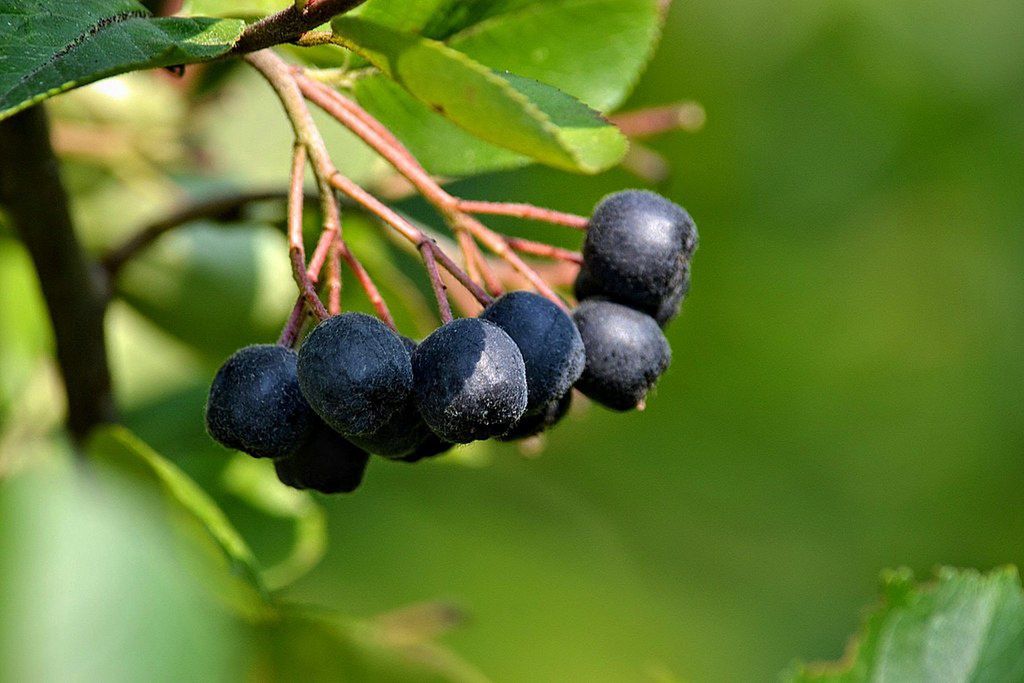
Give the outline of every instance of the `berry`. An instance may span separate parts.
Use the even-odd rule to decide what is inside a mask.
[[[585,359],[582,339],[571,319],[561,308],[547,298],[531,292],[516,291],[501,296],[483,311],[479,317],[502,328],[516,343],[524,359],[528,392],[527,414],[537,412],[567,393],[582,373]]]
[[[448,323],[436,330],[419,345],[412,357],[417,405],[424,420],[437,435],[448,442],[463,443],[499,436],[509,430],[524,413],[527,403],[526,370],[522,355],[512,338],[499,327],[489,322],[474,318],[462,318]]]
[[[576,386],[584,394],[607,407],[621,411],[633,409],[641,402],[659,377],[667,368],[671,359],[671,349],[656,321],[647,315],[622,305],[597,299],[583,301],[574,313],[574,319],[583,339],[586,352],[586,363],[584,371]]]
[[[219,369],[211,385],[205,416],[207,429],[211,437],[226,447],[243,451],[255,457],[281,458],[293,453],[305,440],[316,418],[300,390],[297,377],[297,360],[295,352],[290,349],[274,345],[253,345],[238,350]]]
[[[399,336],[374,317],[360,313],[346,313],[323,320],[307,337],[298,354],[298,377],[302,392],[313,409],[328,425],[346,437],[369,436],[385,428],[389,420],[407,405],[412,387],[412,370],[408,352]]]
[[[660,326],[664,327],[669,322],[678,314],[682,303],[690,289],[690,268],[687,262],[684,266],[679,283],[673,289],[662,302],[658,310],[653,316]]]
[[[628,190],[609,195],[598,204],[591,219],[583,249],[584,262],[576,283],[576,298],[602,297],[655,316],[673,297],[680,298],[679,289],[683,280],[683,270],[696,247],[698,238],[695,225],[685,210],[661,196],[648,191]],[[667,319],[672,315],[661,313]]]
[[[411,453],[407,455],[396,459],[403,462],[412,463],[417,462],[426,458],[434,457],[445,453],[452,449],[456,444],[448,442],[431,433],[426,440]]]
[[[275,470],[279,480],[288,486],[299,489],[311,489],[324,493],[348,493],[354,491],[361,483],[369,457],[367,453],[360,449],[322,422],[318,420],[309,439],[292,456],[275,461]]]
[[[539,434],[553,427],[567,414],[572,402],[572,394],[571,389],[561,397],[557,397],[537,411],[525,414],[510,431],[499,437],[500,441],[511,441],[528,438]]]

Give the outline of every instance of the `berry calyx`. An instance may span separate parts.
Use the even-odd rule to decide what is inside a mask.
[[[318,419],[310,438],[290,456],[275,461],[275,472],[282,483],[295,489],[311,489],[327,494],[352,492],[361,484],[369,457],[367,453],[360,449]]]
[[[421,416],[434,433],[448,442],[468,443],[474,440],[491,438],[507,432],[525,412],[527,400],[526,370],[522,355],[512,338],[497,325],[477,318],[464,318],[452,321],[437,329],[421,343],[412,356],[416,400]]]
[[[308,336],[298,353],[298,380],[303,394],[316,414],[332,428],[347,437],[371,436],[386,427],[390,419],[407,406],[412,389],[412,368],[408,352],[400,337],[376,318],[362,313],[346,313],[323,320]]]
[[[595,299],[583,301],[575,311],[573,317],[582,337],[586,351],[586,365],[575,387],[595,401],[615,410],[624,411],[636,408],[671,362],[671,349],[656,321],[648,315],[616,303]]]
[[[300,390],[297,375],[297,357],[293,350],[274,345],[252,345],[238,350],[219,369],[211,385],[205,416],[207,429],[212,438],[227,447],[245,452],[255,457],[278,458],[290,455],[305,441],[316,418]]]
[[[666,320],[672,317],[676,299],[681,302],[684,292],[685,267],[697,246],[698,234],[692,219],[684,209],[652,191],[628,190],[611,194],[599,202],[592,215],[583,249],[583,263],[575,288],[577,299],[602,297]]]
[[[497,325],[509,335],[519,348],[525,363],[528,392],[527,413],[537,412],[566,394],[582,373],[584,365],[584,347],[579,332],[570,317],[557,305],[545,297],[526,291],[514,291],[501,296],[480,314],[480,318]]]

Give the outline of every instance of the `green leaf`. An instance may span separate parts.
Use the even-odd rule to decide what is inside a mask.
[[[295,529],[292,549],[288,556],[275,565],[268,567],[262,571],[263,583],[271,590],[278,590],[292,583],[310,571],[322,559],[327,547],[326,519],[322,508],[318,505],[309,492],[292,489],[281,484],[269,463],[237,453],[223,474],[225,488],[257,509],[269,515],[291,521]]]
[[[659,33],[659,14],[657,0],[562,0],[533,3],[509,12],[493,16],[447,39],[449,45],[492,69],[510,72],[546,83],[562,90],[600,111],[607,111],[619,105],[630,92],[650,58]]]
[[[209,360],[221,360],[246,343],[270,342],[275,339],[294,302],[294,286],[287,258],[287,244],[283,235],[265,224],[240,222],[226,226],[200,221],[165,235],[143,254],[126,265],[117,282],[118,295],[161,328],[200,351]]]
[[[285,9],[290,0],[187,0],[182,6],[182,13],[189,16],[204,15],[222,17],[251,18],[256,19]]]
[[[164,505],[166,512],[190,547],[204,549],[203,557],[220,570],[213,576],[215,592],[240,613],[253,617],[265,617],[271,613],[254,556],[246,543],[214,501],[194,481],[122,426],[111,426],[97,429],[90,438],[86,450],[92,460],[132,479],[138,489],[149,489]]]
[[[938,572],[937,580],[932,584],[917,586],[909,569],[890,572],[884,577],[884,604],[867,618],[863,632],[854,642],[845,659],[835,664],[799,665],[788,678],[793,681],[822,681],[850,683],[862,681],[1024,681],[1024,595],[1015,568],[1003,568],[984,576],[976,571],[945,568]]]
[[[51,96],[103,78],[128,71],[204,61],[219,57],[231,49],[244,27],[241,21],[204,18],[154,18],[135,0],[83,0],[70,5],[62,0],[0,0],[0,119]]]
[[[519,78],[501,76],[463,54],[441,43],[351,17],[341,17],[334,20],[333,25],[337,39],[367,59],[417,99],[477,137],[558,168],[594,173],[613,166],[625,155],[627,141],[614,127],[585,105],[549,86]]]

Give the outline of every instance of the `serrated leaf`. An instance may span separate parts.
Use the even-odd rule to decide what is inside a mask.
[[[1024,681],[1024,596],[1016,569],[1006,568],[983,575],[974,570],[941,569],[934,584],[915,585],[910,570],[891,572],[885,577],[884,604],[868,617],[862,633],[854,642],[845,659],[837,663],[799,666],[786,678],[795,682],[825,681],[834,683],[928,681],[958,682],[963,681]]]
[[[344,15],[333,22],[336,38],[368,60],[417,99],[467,131],[484,140],[556,167],[574,171],[597,172],[618,163],[626,151],[626,140],[613,126],[580,102],[546,85],[515,78],[505,78],[461,53],[441,43]]]
[[[649,60],[659,32],[660,19],[657,0],[559,0],[533,3],[491,16],[450,37],[446,43],[488,67],[541,81],[566,92],[600,111],[607,111],[619,105],[629,93]]]
[[[130,0],[82,0],[73,4],[58,0],[0,0],[0,119],[53,95],[110,76],[128,71],[204,61],[219,57],[231,49],[244,27],[243,22],[229,19],[192,18],[153,18],[140,3]]]

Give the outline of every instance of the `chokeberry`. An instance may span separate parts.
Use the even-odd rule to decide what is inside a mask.
[[[420,416],[415,400],[414,393],[410,392],[404,405],[398,410],[379,428],[369,434],[350,437],[351,441],[368,452],[392,459],[400,459],[416,451],[420,445],[432,437],[436,437]],[[401,335],[401,340],[410,357],[417,347],[417,342]]]
[[[325,493],[346,493],[354,491],[362,481],[369,455],[347,440],[318,419],[310,438],[290,456],[275,461],[275,470],[279,480],[288,486],[299,489],[310,489]]]
[[[525,414],[510,431],[499,437],[500,441],[513,441],[538,435],[554,426],[567,414],[572,402],[572,391],[568,390],[562,397],[557,397],[534,412]]]
[[[281,458],[293,453],[305,440],[316,418],[300,390],[297,377],[297,360],[295,352],[290,349],[274,345],[253,345],[238,350],[219,369],[211,385],[205,416],[207,429],[211,437],[226,447],[243,451],[255,457]]]
[[[302,392],[313,409],[328,425],[346,437],[370,436],[385,427],[390,419],[407,405],[412,387],[412,369],[408,352],[399,336],[374,317],[360,313],[346,313],[323,320],[308,336],[298,353],[298,378]]]
[[[591,218],[583,249],[584,262],[576,283],[577,299],[600,297],[626,305],[654,316],[675,296],[682,281],[682,271],[697,245],[697,230],[692,220],[684,209],[655,193],[638,190],[628,190],[608,195],[596,207]]]
[[[543,296],[528,291],[514,291],[500,297],[483,311],[479,317],[501,327],[516,343],[524,359],[528,392],[527,413],[537,412],[567,393],[583,371],[584,361],[584,348],[579,332],[570,317],[557,305]]]
[[[445,453],[453,448],[455,444],[442,439],[435,434],[431,433],[426,440],[422,443],[412,452],[407,455],[395,459],[403,462],[414,463],[424,459],[434,457]]]
[[[574,319],[583,339],[586,352],[586,368],[575,386],[584,394],[607,407],[621,411],[633,409],[641,402],[662,373],[667,369],[671,359],[671,349],[656,321],[648,315],[616,303],[595,299],[590,299],[581,303],[574,313]]]
[[[497,325],[477,318],[465,318],[452,321],[437,329],[421,343],[412,356],[417,405],[424,420],[436,434],[446,441],[461,443],[498,436],[508,431],[523,414],[527,404],[526,370],[522,355],[512,338]]]

